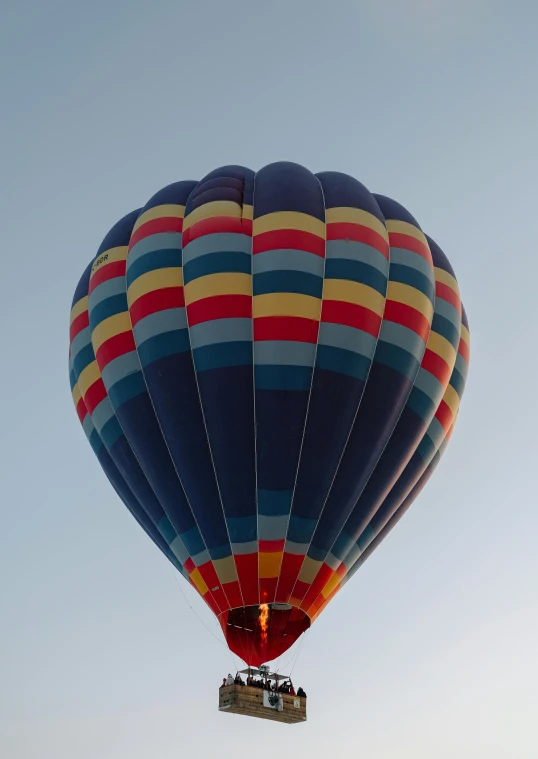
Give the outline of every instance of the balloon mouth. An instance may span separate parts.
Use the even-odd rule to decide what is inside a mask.
[[[218,617],[229,648],[248,665],[257,667],[264,663],[275,659],[291,647],[301,635],[310,627],[311,621],[307,614],[300,609],[289,605],[276,603],[236,608],[224,612]]]

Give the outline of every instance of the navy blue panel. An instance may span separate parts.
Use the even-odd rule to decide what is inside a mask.
[[[312,541],[316,548],[328,551],[348,518],[384,448],[390,437],[413,384],[399,372],[389,367],[374,362],[368,380],[367,388],[362,401],[333,486]]]
[[[253,378],[252,364],[245,366],[236,366],[198,372],[198,382],[203,403],[204,417],[210,442],[219,487],[227,518],[248,516],[256,513],[256,493]]]
[[[415,218],[400,204],[388,197],[374,193],[372,194],[376,200],[383,215],[387,219],[406,222],[414,226],[419,229],[422,229]]]
[[[325,212],[322,202],[320,205],[320,185],[312,181],[313,175],[306,169],[298,164],[289,162],[276,162],[265,167],[256,174],[256,191],[254,209],[254,219],[270,213],[284,211],[301,212],[325,221]]]
[[[328,494],[350,431],[364,388],[364,382],[357,378],[316,367],[313,384],[305,436],[291,515],[303,518],[318,519]]]
[[[115,224],[105,237],[102,242],[96,254],[96,259],[104,252],[115,247],[128,246],[133,227],[142,209],[138,209],[128,214]]]
[[[202,535],[209,550],[229,543],[222,507],[217,487],[195,379],[191,352],[166,356],[144,367],[144,373],[153,404],[171,455]]]
[[[316,175],[322,184],[326,208],[351,207],[359,208],[372,214],[384,224],[385,219],[374,197],[367,188],[354,178],[346,174],[338,172],[321,172]]]
[[[162,189],[152,196],[145,206],[143,210],[147,210],[160,205],[186,205],[189,197],[198,182],[186,180],[172,183]]]

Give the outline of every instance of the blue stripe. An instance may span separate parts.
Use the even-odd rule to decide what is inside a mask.
[[[415,288],[425,294],[433,303],[435,295],[435,285],[432,272],[432,279],[430,279],[412,267],[399,264],[390,263],[390,281],[403,283]]]
[[[437,406],[427,395],[416,387],[414,387],[407,401],[406,407],[416,413],[425,422],[430,420],[435,413]]]
[[[150,338],[137,346],[138,355],[141,363],[144,367],[163,357],[190,351],[190,343],[187,329],[168,331]]]
[[[331,258],[326,261],[325,275],[326,279],[336,279],[347,280],[365,284],[385,296],[387,288],[387,277],[377,269],[365,263],[348,259],[343,259]]]
[[[149,253],[133,261],[132,264],[128,264],[126,275],[126,283],[128,288],[133,281],[141,276],[152,271],[164,268],[181,268],[181,249],[160,249]]]
[[[265,390],[308,390],[310,387],[312,371],[311,367],[297,366],[285,366],[263,365],[261,366],[255,366],[254,371],[256,389]]]
[[[315,275],[305,272],[290,270],[286,270],[280,271],[276,270],[274,271],[264,272],[255,274],[253,278],[253,295],[257,295],[273,293],[297,293],[311,296],[322,299],[323,279]]]
[[[267,516],[276,516],[289,515],[291,504],[293,494],[293,490],[272,490],[258,489],[258,513]]]
[[[375,362],[389,367],[409,378],[413,382],[416,376],[419,366],[419,364],[415,357],[408,352],[399,347],[383,341],[379,339],[376,349],[375,358]]]
[[[316,367],[343,374],[350,375],[365,382],[372,360],[360,354],[345,349],[324,345],[318,345],[316,360]]]
[[[200,372],[212,369],[228,367],[252,365],[252,342],[229,342],[225,343],[205,346],[193,350],[193,354],[196,371]]]
[[[107,388],[108,394],[115,410],[117,410],[125,403],[129,400],[139,395],[146,393],[146,387],[141,370],[127,376],[120,380],[111,387]]]
[[[217,251],[193,259],[187,262],[183,268],[184,285],[200,277],[210,274],[230,272],[235,272],[251,274],[251,255],[240,251]]]
[[[451,343],[456,351],[458,347],[460,336],[460,331],[447,319],[435,312],[432,321],[431,330],[439,334]]]
[[[126,292],[121,293],[101,301],[92,308],[89,315],[91,328],[92,332],[104,320],[114,315],[128,311],[127,297]]]

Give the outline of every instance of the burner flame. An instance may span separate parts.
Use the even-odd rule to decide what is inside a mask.
[[[259,607],[260,612],[259,619],[259,623],[262,633],[262,638],[266,643],[267,641],[268,628],[269,608],[268,604],[261,604]]]

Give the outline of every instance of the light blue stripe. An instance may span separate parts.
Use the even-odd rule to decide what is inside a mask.
[[[435,312],[445,318],[453,324],[459,332],[461,323],[461,317],[459,312],[452,304],[440,297],[436,297],[435,302]]]
[[[258,253],[252,257],[252,272],[254,275],[273,271],[282,270],[287,271],[292,270],[313,274],[322,277],[324,272],[324,262],[323,258],[306,251],[295,250],[291,249],[276,249]]]
[[[248,236],[236,233],[215,233],[202,236],[188,243],[183,249],[182,261],[184,266],[188,262],[200,256],[220,251],[236,251],[250,254],[252,246],[252,238]]]
[[[415,380],[414,386],[423,392],[433,401],[437,400],[437,404],[441,399],[444,392],[444,388],[442,384],[435,376],[422,367],[419,371]]]
[[[377,269],[388,277],[389,265],[389,261],[383,254],[373,247],[361,242],[356,241],[338,240],[332,240],[327,242],[326,253],[327,259],[348,259],[365,263]]]
[[[395,322],[384,321],[381,328],[379,340],[399,347],[406,351],[421,361],[425,348],[425,343],[419,335],[411,329]]]
[[[141,320],[134,326],[133,331],[136,344],[139,345],[148,339],[167,332],[187,328],[186,311],[184,307],[167,309],[150,314]]]
[[[434,277],[434,272],[432,266],[420,255],[412,251],[395,247],[391,247],[390,252],[390,262],[393,263],[411,267],[419,271],[431,281]]]
[[[83,330],[76,335],[71,344],[71,352],[70,361],[74,362],[78,354],[91,343],[91,330],[89,326]]]
[[[260,515],[258,518],[258,540],[285,540],[288,524],[288,516],[268,516]]]
[[[152,253],[158,250],[176,250],[181,249],[182,238],[182,234],[177,232],[168,232],[166,233],[158,233],[144,238],[138,242],[131,249],[128,254],[127,261],[127,270],[132,263],[148,253]]]
[[[372,335],[360,329],[344,325],[326,322],[322,322],[320,327],[318,344],[321,345],[340,348],[358,353],[368,358],[372,357],[375,350],[377,340]]]
[[[100,432],[104,426],[115,414],[115,413],[109,398],[106,396],[95,408],[92,415],[92,420],[98,432]]]
[[[105,366],[102,371],[102,378],[107,390],[120,381],[129,375],[140,372],[141,366],[138,355],[136,351],[131,351],[114,359]]]
[[[189,332],[192,349],[197,348],[207,345],[222,343],[239,341],[240,342],[252,340],[252,323],[250,318],[225,318],[200,323],[189,328]]]
[[[88,308],[90,313],[99,303],[107,298],[119,295],[122,295],[126,293],[126,284],[124,276],[120,276],[105,281],[92,291],[88,299]]]
[[[313,366],[316,348],[315,344],[292,341],[271,341],[258,341],[254,342],[254,361],[255,365],[264,365]]]

